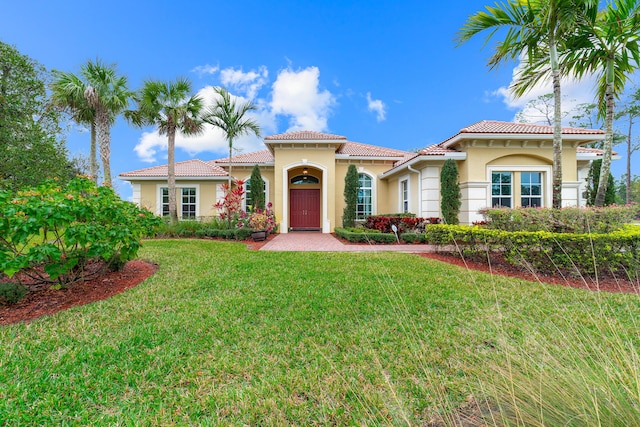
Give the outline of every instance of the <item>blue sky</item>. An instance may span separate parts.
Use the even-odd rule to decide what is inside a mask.
[[[155,1],[124,1],[90,2],[73,0],[56,2],[25,0],[3,4],[3,24],[0,28],[0,39],[49,68],[79,73],[80,66],[91,58],[117,64],[118,72],[127,76],[131,88],[138,89],[146,79],[173,80],[180,76],[191,79],[194,91],[210,100],[213,86],[225,85],[233,95],[254,101],[260,107],[256,115],[265,136],[290,130],[306,129],[346,135],[349,140],[409,151],[442,141],[468,125],[484,119],[512,121],[528,100],[550,91],[541,87],[526,98],[513,101],[506,92],[517,64],[512,62],[492,72],[485,64],[494,44],[483,48],[484,34],[460,47],[455,47],[454,36],[468,16],[494,1],[475,0],[446,2],[410,1]],[[119,118],[112,131],[112,172],[115,179],[118,173],[166,163],[166,137],[160,137],[151,129],[135,129]],[[220,134],[210,130],[200,138],[177,138],[176,160],[199,158],[206,160],[226,157],[228,147]],[[592,100],[592,82],[570,82],[563,88],[569,105]],[[70,152],[88,154],[89,133],[73,125],[67,138]],[[246,137],[236,143],[242,153],[264,148],[260,139]],[[114,179],[114,185],[123,197],[130,197],[132,191],[127,183]],[[614,162],[614,176],[624,172],[624,159]],[[637,164],[633,173],[640,174]]]

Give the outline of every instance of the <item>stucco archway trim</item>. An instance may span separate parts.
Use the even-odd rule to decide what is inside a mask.
[[[299,167],[312,167],[321,171],[322,175],[321,184],[322,210],[321,217],[321,223],[322,233],[330,233],[331,224],[328,215],[328,169],[324,166],[317,163],[306,161],[302,161],[289,164],[283,167],[282,172],[282,190],[283,200],[282,213],[283,217],[281,223],[280,233],[288,233],[290,225],[289,210],[289,170]]]

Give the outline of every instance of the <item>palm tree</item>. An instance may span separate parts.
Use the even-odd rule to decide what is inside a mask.
[[[229,145],[229,166],[228,191],[231,191],[232,171],[232,157],[233,141],[238,137],[243,135],[252,133],[259,137],[261,136],[260,128],[256,121],[245,116],[249,111],[253,111],[257,109],[256,105],[249,101],[237,104],[235,99],[232,100],[229,92],[224,87],[219,87],[214,90],[219,96],[213,106],[208,109],[204,116],[203,120],[208,123],[222,130]]]
[[[110,129],[117,115],[124,111],[132,94],[128,89],[126,76],[117,76],[115,65],[107,65],[97,60],[94,62],[89,60],[81,69],[81,73],[85,80],[84,97],[88,106],[94,110],[94,117],[104,174],[104,182],[106,186],[112,186],[110,166]]]
[[[96,147],[96,139],[95,110],[89,106],[84,96],[86,88],[85,82],[79,77],[72,73],[64,72],[53,70],[54,80],[51,86],[53,103],[58,107],[69,112],[76,123],[90,126],[90,142],[89,173],[92,179],[97,183],[98,177],[98,169]]]
[[[597,90],[598,105],[600,106],[600,116],[605,118],[605,136],[600,177],[595,202],[595,206],[603,206],[610,172],[613,142],[614,138],[613,123],[615,104],[615,99],[620,97],[631,74],[640,67],[640,5],[638,0],[614,0],[609,2],[604,10],[599,13],[594,7],[582,14],[582,18],[577,36],[569,40],[572,49],[566,52],[567,73],[578,78],[593,74],[598,77]]]
[[[159,134],[168,136],[168,180],[169,214],[171,224],[177,222],[176,186],[175,181],[175,137],[177,132],[187,135],[196,135],[202,132],[203,124],[201,117],[203,109],[203,99],[196,95],[190,96],[191,84],[189,80],[179,77],[175,82],[146,81],[143,87],[134,97],[137,109],[125,112],[125,117],[135,125],[141,127],[146,125],[157,126]]]
[[[562,178],[562,142],[560,65],[558,51],[564,36],[573,31],[577,9],[583,7],[586,0],[511,0],[506,3],[497,4],[493,7],[487,6],[486,13],[482,11],[470,16],[459,32],[457,39],[459,44],[467,41],[476,34],[486,30],[490,30],[487,41],[501,28],[507,29],[504,40],[497,44],[494,53],[489,60],[488,65],[492,69],[509,59],[515,59],[524,55],[523,60],[526,68],[533,64],[545,63],[550,65],[553,84],[554,109],[553,162],[553,207],[561,208]],[[533,88],[533,84],[518,84],[511,88],[514,95],[520,97]]]

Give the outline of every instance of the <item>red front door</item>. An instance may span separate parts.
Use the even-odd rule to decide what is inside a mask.
[[[295,229],[320,229],[320,189],[290,189],[290,228]]]

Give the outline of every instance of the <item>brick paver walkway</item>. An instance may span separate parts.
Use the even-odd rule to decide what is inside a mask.
[[[435,248],[431,245],[415,244],[410,245],[404,244],[378,245],[345,244],[336,238],[331,234],[325,234],[318,232],[291,232],[284,234],[280,234],[264,245],[260,250],[267,251],[303,251],[326,252],[381,252],[388,251],[414,253],[427,252],[433,252]]]

